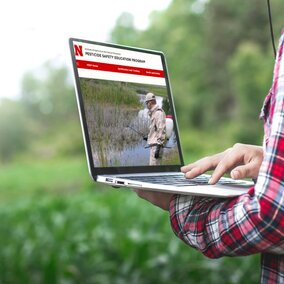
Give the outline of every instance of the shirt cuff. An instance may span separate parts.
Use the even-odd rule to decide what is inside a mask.
[[[170,216],[171,226],[174,233],[181,239],[183,239],[182,229],[184,224],[184,220],[187,213],[193,205],[195,203],[194,201],[199,197],[196,197],[188,195],[179,195],[175,194],[172,198],[170,202],[169,210]]]
[[[216,202],[219,202],[215,198],[213,199],[210,197],[193,196],[187,195],[174,195],[171,200],[170,202],[169,209],[170,216],[171,226],[174,232],[179,238],[183,240],[183,232],[184,226],[188,221],[187,222],[188,215],[192,210],[192,209],[197,207],[202,206],[206,203],[212,202],[212,200],[216,200]]]

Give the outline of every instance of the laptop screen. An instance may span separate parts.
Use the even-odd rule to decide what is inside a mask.
[[[94,168],[120,168],[178,166],[183,164],[174,109],[164,56],[159,52],[109,44],[75,39],[70,39],[70,45],[76,79],[77,95],[85,137],[85,145],[88,151],[89,161]]]

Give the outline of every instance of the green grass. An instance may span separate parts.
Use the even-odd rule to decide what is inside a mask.
[[[68,160],[51,160],[22,162],[1,167],[0,176],[0,180],[1,192],[0,190],[1,199],[12,201],[18,198],[23,198],[41,194],[45,195],[49,194],[60,195],[79,191],[86,187],[91,186],[91,182],[87,172],[87,167],[86,162],[80,159],[72,159]]]
[[[115,82],[103,80],[98,80],[82,78],[81,77],[80,82],[81,82],[82,94],[85,100],[85,103],[95,104],[99,104],[102,106],[105,104],[109,104],[115,106],[120,106],[118,107],[126,106],[139,109],[141,105],[135,91],[132,87],[130,83],[119,82]]]
[[[118,190],[92,183],[88,175],[85,161],[78,159],[67,159],[51,161],[14,164],[1,168],[0,181],[0,245],[0,283],[10,284],[41,283],[102,283],[135,283],[140,284],[163,283],[257,283],[259,278],[259,261],[257,256],[238,258],[225,258],[217,260],[210,260],[188,247],[175,237],[170,228],[168,214],[140,199],[131,191],[124,189]]]

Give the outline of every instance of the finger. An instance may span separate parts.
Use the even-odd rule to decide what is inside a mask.
[[[207,171],[204,167],[195,166],[194,168],[189,171],[185,173],[185,177],[189,179],[195,178],[196,177],[202,174]]]
[[[185,173],[191,170],[195,167],[196,167],[196,164],[198,161],[197,162],[188,164],[188,165],[181,167],[181,172]]]
[[[242,165],[237,167],[232,170],[230,176],[234,179],[250,178],[254,178],[257,176],[258,172],[258,161],[256,160],[252,160],[251,162],[245,165]]]
[[[219,180],[227,171],[227,167],[224,165],[220,163],[218,165],[212,174],[210,180],[207,182],[210,184],[216,184]]]
[[[200,173],[204,173],[203,172],[208,170],[212,168],[213,166],[213,162],[212,164],[213,158],[214,157],[206,157],[204,158],[199,160],[193,163],[188,165],[181,168],[181,171],[185,173],[189,172],[193,170],[200,171]]]
[[[154,192],[145,190],[140,190],[140,189],[138,190],[134,190],[140,198],[144,199],[149,202],[156,206],[160,207],[160,208],[165,210],[169,210],[169,206],[170,202],[174,195],[173,193]]]
[[[133,190],[137,195],[139,197],[143,199],[146,199],[147,193],[145,190],[139,189],[133,189]]]
[[[135,188],[132,189],[134,193],[135,192],[139,197],[140,191],[140,190]]]
[[[192,168],[191,167],[192,164],[188,164],[190,165],[183,166],[180,168],[181,172],[185,173]]]
[[[222,176],[227,172],[240,163],[240,156],[237,151],[233,152],[233,151],[229,154],[225,155],[225,156],[219,163],[212,174],[212,175],[209,181],[209,184],[213,184],[217,183]]]
[[[188,165],[181,168],[181,171],[186,174],[184,175],[188,178],[193,178],[206,172],[213,169],[217,166],[223,155],[223,153],[221,153],[208,157],[203,158],[199,160],[194,163]]]

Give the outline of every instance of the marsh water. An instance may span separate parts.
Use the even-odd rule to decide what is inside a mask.
[[[143,136],[148,136],[149,122],[148,110],[145,104],[145,94],[136,94],[141,104],[141,108],[133,108],[126,106],[117,106],[113,104],[102,104],[104,103],[95,104],[87,103],[85,107],[93,157],[95,166],[102,167],[135,166],[140,166],[149,165],[149,160],[150,150],[147,146],[147,142],[143,140]],[[173,134],[167,144],[172,148],[164,148],[164,155],[167,155],[167,152],[177,152],[176,142]],[[163,102],[163,97],[157,97],[157,102],[162,108]]]

